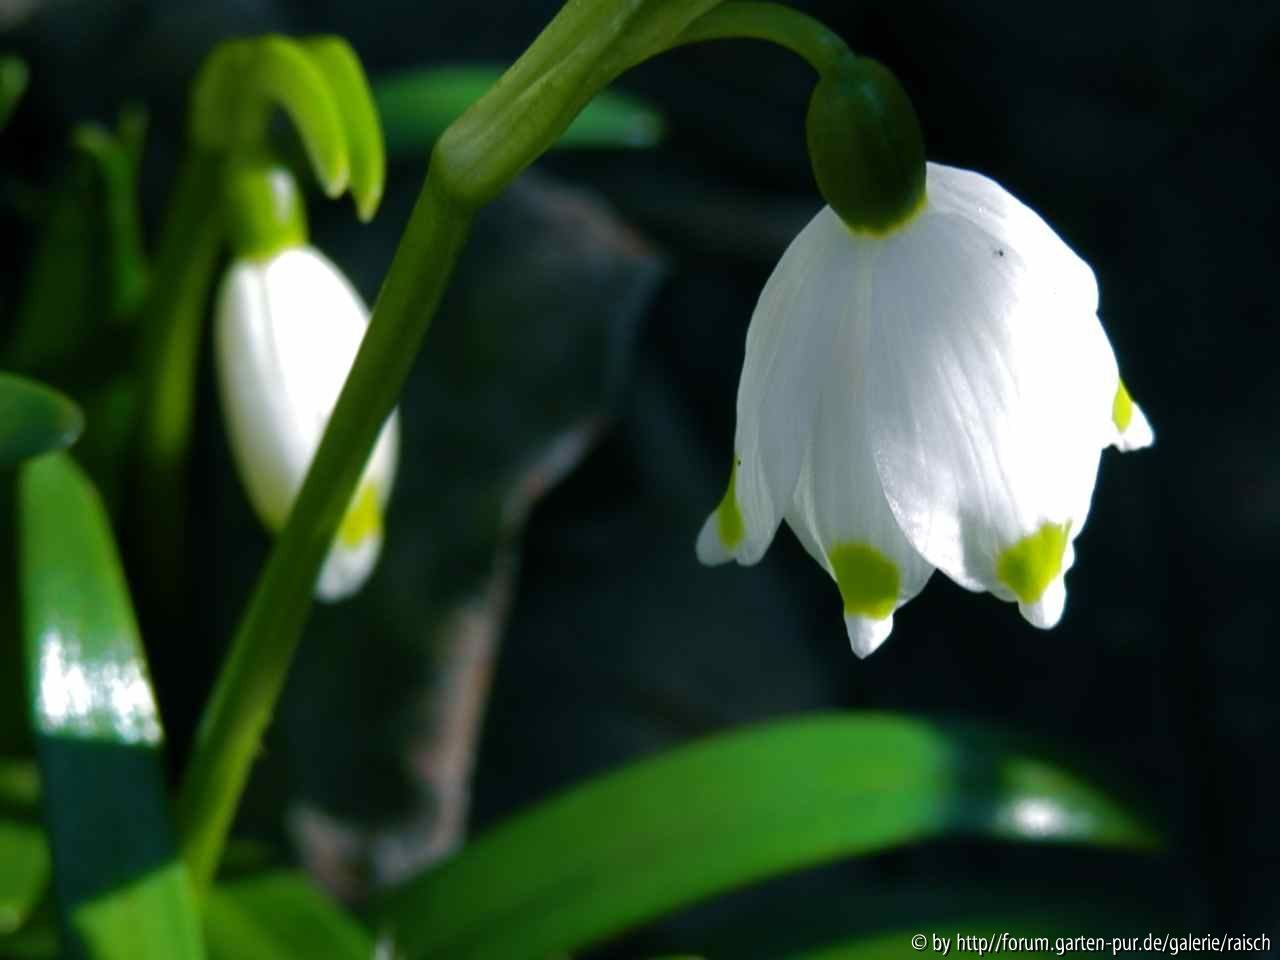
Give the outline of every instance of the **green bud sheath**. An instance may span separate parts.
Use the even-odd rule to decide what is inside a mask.
[[[888,69],[874,60],[852,56],[842,59],[822,76],[812,95],[807,116],[807,140],[815,179],[825,200],[852,230],[885,234],[910,219],[924,204],[926,167],[922,133],[913,107],[903,87]]]
[[[307,243],[307,231],[305,206],[297,184],[291,173],[283,166],[260,163],[246,163],[229,166],[224,183],[229,242],[235,259],[267,259],[286,249]]]

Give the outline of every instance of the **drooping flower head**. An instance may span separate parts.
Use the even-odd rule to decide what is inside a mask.
[[[369,310],[339,269],[315,248],[307,245],[301,203],[294,180],[284,169],[241,171],[230,187],[231,234],[237,255],[223,280],[216,305],[215,334],[219,387],[231,450],[248,497],[263,524],[274,531],[284,526],[367,328]],[[315,586],[318,599],[338,600],[357,591],[376,565],[383,537],[382,519],[394,477],[398,448],[398,414],[393,412],[386,422],[363,473]]]
[[[1024,617],[1039,628],[1057,624],[1065,601],[1064,575],[1074,561],[1073,542],[1085,525],[1101,451],[1111,444],[1126,451],[1151,444],[1152,430],[1120,379],[1112,349],[1097,317],[1098,291],[1092,271],[1035,212],[981,174],[924,162],[918,125],[905,94],[885,68],[861,60],[840,82],[820,82],[810,109],[809,138],[818,182],[830,202],[791,243],[760,297],[750,324],[738,396],[734,462],[726,494],[701,531],[696,549],[702,562],[758,562],[783,519],[837,583],[853,650],[865,657],[890,634],[894,612],[922,589],[935,568],[966,588],[1017,602]]]

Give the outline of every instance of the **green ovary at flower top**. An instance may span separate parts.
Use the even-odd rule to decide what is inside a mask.
[[[759,561],[783,518],[841,589],[851,647],[865,657],[890,634],[894,611],[920,592],[935,568],[967,588],[1016,602],[1027,621],[1043,629],[1058,623],[1065,601],[1064,576],[1074,561],[1073,541],[1084,528],[1102,449],[1134,450],[1154,442],[1150,424],[1121,381],[1113,351],[1097,317],[1098,294],[1093,272],[1036,213],[982,174],[925,162],[919,128],[906,96],[886,69],[861,63],[842,79],[819,82],[809,114],[809,139],[817,182],[829,203],[789,246],[760,297],[750,324],[738,396],[734,468],[729,493],[701,530],[696,549],[703,563]],[[888,196],[876,197],[875,184],[888,184]]]
[[[306,242],[305,215],[295,181],[283,167],[250,166],[234,167],[226,180],[228,230],[235,256],[218,293],[215,336],[219,386],[231,449],[249,499],[262,522],[274,531],[282,527],[296,497],[368,325],[368,309],[337,267]],[[316,595],[323,600],[338,600],[358,590],[377,563],[383,535],[382,517],[393,482],[398,450],[398,414],[394,412],[385,423],[316,583]]]

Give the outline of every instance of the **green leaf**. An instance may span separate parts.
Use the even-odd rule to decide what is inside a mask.
[[[204,923],[211,960],[291,960],[304,957],[322,957],[337,960],[369,960],[375,954],[372,936],[323,894],[303,874],[283,871],[259,875],[220,885],[211,892],[204,906]]]
[[[149,267],[144,253],[137,187],[141,146],[145,120],[137,107],[122,111],[118,134],[94,125],[79,126],[72,135],[72,156],[49,210],[27,278],[8,355],[8,364],[25,371],[77,371],[82,379],[103,380],[102,356],[119,347],[120,332],[107,326],[132,316],[140,307],[146,293]],[[87,367],[93,376],[84,376]]]
[[[64,448],[75,442],[83,430],[84,419],[80,409],[64,395],[36,382],[6,373],[0,373],[0,464],[12,464],[33,456]]]
[[[138,161],[145,122],[135,110],[122,118],[122,127],[130,138],[138,138],[129,143],[104,128],[89,126],[78,128],[73,135],[73,146],[93,161],[100,187],[100,210],[103,221],[109,302],[102,305],[102,313],[111,318],[120,318],[138,310],[146,293],[148,268],[143,246],[137,193]]]
[[[204,957],[195,905],[183,864],[175,857],[161,755],[162,733],[135,621],[115,546],[100,500],[90,482],[66,454],[56,453],[23,464],[19,479],[19,569],[30,703],[54,865],[55,890],[70,955],[98,960],[162,958],[173,960]]]
[[[331,197],[339,196],[348,185],[350,176],[350,157],[345,135],[341,108],[322,70],[306,54],[297,42],[284,37],[266,36],[254,42],[250,76],[245,87],[249,95],[280,106],[297,129],[311,161],[313,170],[325,193]]]
[[[50,375],[81,407],[94,428],[78,442],[76,453],[107,501],[114,505],[132,462],[129,456],[136,431],[135,392],[131,371],[137,356],[137,320],[149,287],[149,263],[144,255],[137,189],[146,119],[139,107],[122,109],[116,132],[89,126],[77,128],[72,137],[73,152],[42,227],[39,241],[25,284],[5,364],[25,373]]]
[[[1153,847],[1155,836],[1138,817],[1087,780],[1037,756],[1018,740],[960,722],[942,725],[898,715],[815,715],[715,737],[639,763],[571,790],[477,838],[457,856],[388,898],[378,916],[407,958],[537,956],[572,951],[667,911],[779,872],[949,835],[975,835],[1040,842],[1071,842],[1140,849]]]
[[[329,84],[342,117],[350,166],[350,189],[354,199],[359,219],[366,222],[372,218],[381,200],[385,182],[385,152],[381,127],[368,81],[360,62],[348,43],[340,37],[317,37],[302,41],[303,49],[315,63]]]
[[[50,865],[48,848],[39,819],[38,775],[33,764],[27,761],[0,760],[0,936],[11,934],[24,924],[41,898],[49,879]]]
[[[273,109],[282,109],[298,132],[316,177],[327,196],[336,197],[347,187],[350,175],[350,161],[340,107],[322,70],[293,39],[270,35],[258,38],[223,42],[209,55],[197,78],[191,109],[192,138],[198,145],[208,150],[256,153],[262,149]]]
[[[388,150],[394,155],[426,152],[449,125],[495,84],[505,70],[501,67],[476,65],[409,70],[380,78],[374,85],[374,96],[383,124]],[[663,134],[663,121],[657,110],[638,98],[617,92],[606,91],[595,98],[577,117],[555,145],[561,148],[647,148],[658,144]]]
[[[21,59],[11,56],[0,56],[0,130],[3,130],[26,89],[28,81],[28,71],[26,65]]]

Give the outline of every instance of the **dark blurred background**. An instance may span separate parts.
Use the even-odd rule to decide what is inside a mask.
[[[864,662],[848,650],[836,589],[784,529],[759,567],[704,569],[694,560],[693,539],[725,483],[743,338],[754,300],[784,246],[820,205],[808,168],[802,124],[812,74],[790,54],[752,42],[726,42],[680,50],[629,73],[618,86],[648,99],[666,116],[667,138],[656,150],[559,152],[484,216],[404,401],[406,442],[384,563],[360,606],[319,610],[268,752],[290,760],[260,780],[246,829],[320,847],[329,828],[407,823],[416,800],[404,798],[406,703],[443,684],[412,658],[436,656],[460,610],[477,613],[498,657],[474,774],[473,823],[480,828],[579,779],[710,731],[814,709],[888,710],[984,720],[1089,758],[1168,826],[1171,852],[1148,860],[1081,850],[942,843],[814,871],[745,892],[640,931],[598,955],[626,956],[711,942],[714,931],[751,922],[794,931],[864,910],[926,911],[966,894],[1129,904],[1186,932],[1280,933],[1280,848],[1275,548],[1280,526],[1274,266],[1280,217],[1275,180],[1280,4],[904,2],[795,2],[896,71],[916,103],[932,159],[986,172],[1043,214],[1098,273],[1102,315],[1129,387],[1157,429],[1153,451],[1105,455],[1061,626],[1044,634],[1024,624],[1014,606],[962,591],[940,575],[898,615],[892,640]],[[349,38],[371,74],[434,63],[514,59],[559,6],[553,2],[181,3],[32,0],[0,5],[0,45],[29,59],[32,86],[0,144],[5,175],[41,184],[56,175],[73,123],[110,120],[126,98],[151,109],[144,201],[154,229],[181,146],[186,90],[204,52],[229,34],[338,32]],[[266,545],[231,476],[207,369],[202,380],[192,538],[199,560],[184,634],[148,639],[178,751]],[[424,157],[394,163],[385,210],[371,227],[357,227],[346,205],[312,203],[313,234],[372,299],[424,170]],[[6,270],[0,293],[11,304],[33,229],[6,205]],[[472,349],[481,328],[496,361],[460,372],[448,358]],[[332,822],[287,830],[300,805]],[[519,327],[475,325],[497,313]]]

